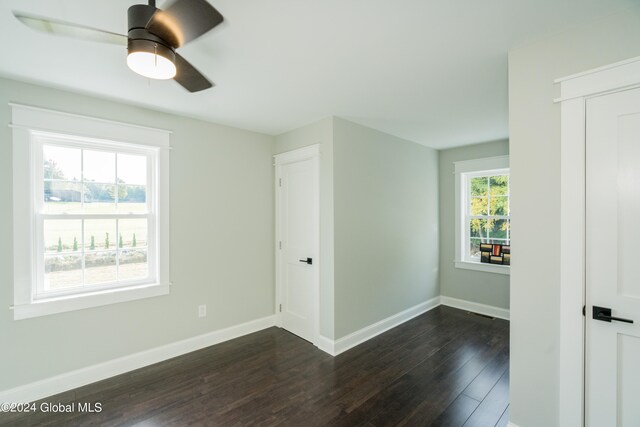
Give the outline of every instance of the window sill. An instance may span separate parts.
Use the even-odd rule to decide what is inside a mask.
[[[456,268],[494,273],[499,274],[510,275],[510,266],[493,264],[484,263],[467,261],[455,261],[455,266]]]
[[[104,291],[87,294],[35,301],[27,304],[16,305],[12,307],[14,320],[18,320],[84,309],[140,299],[170,294],[170,285],[153,284],[129,288]]]

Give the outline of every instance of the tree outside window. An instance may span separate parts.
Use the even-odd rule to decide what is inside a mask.
[[[480,243],[494,243],[506,245],[510,245],[510,238],[509,175],[504,173],[500,174],[473,175],[467,177],[468,200],[466,221],[469,235],[469,256],[474,259],[480,256]]]

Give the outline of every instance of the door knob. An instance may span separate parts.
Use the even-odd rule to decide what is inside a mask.
[[[300,260],[298,261],[303,262],[310,265],[312,264],[312,258],[309,258],[308,256],[308,258]]]
[[[629,319],[620,318],[612,316],[612,310],[609,308],[601,307],[597,306],[593,306],[593,319],[607,322],[616,321],[633,324],[634,322],[633,320]]]

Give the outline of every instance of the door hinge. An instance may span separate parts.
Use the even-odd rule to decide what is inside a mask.
[[[282,241],[279,241],[279,248],[281,251],[282,247]]]
[[[584,316],[586,316],[586,305],[583,305],[582,314]]]
[[[282,312],[282,304],[279,304],[279,311]]]
[[[282,187],[282,180],[283,179],[279,178],[279,187]]]

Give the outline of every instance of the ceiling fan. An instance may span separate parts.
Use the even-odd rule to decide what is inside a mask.
[[[132,5],[128,10],[128,35],[126,36],[81,25],[54,20],[14,11],[14,16],[26,25],[36,30],[58,35],[127,46],[128,51],[127,64],[133,71],[146,77],[157,79],[173,79],[190,92],[196,92],[210,88],[214,85],[191,64],[176,52],[176,49],[208,32],[223,21],[223,16],[205,0],[174,0],[169,2],[163,11],[155,7],[156,0],[149,0],[149,4]]]

